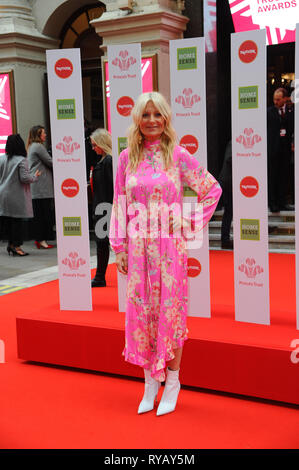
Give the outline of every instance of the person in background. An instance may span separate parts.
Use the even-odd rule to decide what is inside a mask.
[[[33,173],[37,170],[41,171],[41,176],[38,181],[32,189],[32,199],[34,218],[34,232],[35,244],[38,249],[46,249],[53,248],[53,245],[47,243],[48,239],[52,240],[54,238],[53,229],[53,222],[54,192],[52,166],[52,158],[45,148],[46,134],[44,127],[40,125],[36,125],[31,128],[29,134],[27,142],[28,159],[31,173]]]
[[[92,282],[92,287],[106,287],[106,280],[105,276],[109,260],[110,249],[109,240],[109,226],[111,211],[111,207],[113,200],[113,186],[112,149],[111,135],[106,129],[97,129],[91,134],[90,139],[92,147],[98,156],[98,160],[93,169],[92,176],[93,200],[92,210],[95,232],[97,251],[97,265],[96,274]]]
[[[0,215],[2,230],[2,237],[8,239],[7,251],[9,255],[18,256],[24,256],[29,255],[20,248],[23,243],[23,233],[22,226],[23,218],[33,218],[31,191],[30,185],[37,182],[41,172],[36,168],[34,176],[30,175],[24,141],[19,134],[8,135],[5,150],[5,155],[0,160]]]
[[[224,159],[222,169],[219,176],[218,180],[222,188],[223,192],[223,199],[224,211],[222,219],[221,232],[221,247],[224,249],[233,249],[233,240],[230,239],[230,232],[233,215],[232,187],[232,141],[230,140],[226,147]]]
[[[112,210],[110,234],[110,243],[116,254],[116,264],[119,272],[127,276],[127,300],[124,356],[126,361],[144,368],[145,384],[144,395],[138,409],[138,414],[152,410],[161,384],[165,380],[164,390],[156,415],[163,415],[175,410],[180,389],[179,374],[184,342],[187,338],[187,329],[186,324],[188,296],[187,263],[187,249],[184,231],[196,226],[198,231],[209,222],[216,207],[222,191],[217,181],[187,150],[176,144],[176,135],[171,123],[171,109],[163,96],[159,92],[143,93],[136,101],[132,113],[133,123],[128,134],[128,148],[120,153],[114,191],[114,201]],[[183,196],[184,185],[193,189],[197,194],[201,206],[190,215],[182,216]],[[140,211],[140,219],[144,226],[141,230],[132,230],[136,210]],[[121,210],[125,200],[128,209],[125,216]],[[169,218],[165,212],[166,208],[170,210]],[[166,362],[168,366],[165,374]]]
[[[289,210],[293,209],[287,203],[287,197],[288,185],[290,177],[291,167],[292,145],[292,138],[294,130],[294,114],[293,107],[287,105],[288,94],[286,89],[282,88],[277,88],[273,95],[273,106],[269,107],[267,111],[267,137],[268,159],[268,200],[270,211],[276,213],[282,210]]]

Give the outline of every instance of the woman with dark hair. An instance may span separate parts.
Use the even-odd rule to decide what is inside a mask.
[[[96,274],[92,282],[92,287],[106,287],[106,281],[105,276],[109,260],[110,250],[109,239],[107,233],[109,234],[109,222],[103,224],[103,220],[110,219],[110,212],[108,206],[112,205],[113,199],[113,186],[112,153],[112,143],[110,133],[105,129],[97,129],[91,134],[90,139],[92,147],[98,156],[98,161],[93,170],[92,176],[93,184],[93,218],[95,227],[95,231],[97,250],[97,267]],[[101,209],[101,204],[104,210]]]
[[[24,142],[19,134],[9,135],[7,140],[5,150],[6,154],[0,160],[0,213],[4,237],[8,239],[7,251],[14,256],[24,256],[29,255],[21,249],[22,242],[22,218],[33,218],[32,202],[30,184],[37,181],[41,171],[36,170],[33,178],[30,174],[28,166],[27,155]]]
[[[46,140],[46,133],[43,126],[38,125],[31,128],[28,136],[27,145],[28,156],[31,172],[38,170],[41,172],[41,177],[36,185],[32,189],[32,199],[34,218],[34,222],[35,244],[38,249],[48,249],[54,246],[47,243],[46,239],[53,239],[53,207],[54,193],[52,167],[52,158],[45,148],[44,144]]]

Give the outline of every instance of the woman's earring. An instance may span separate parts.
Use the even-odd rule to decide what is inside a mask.
[[[138,144],[141,145],[142,141],[143,140],[141,135],[139,135],[138,140]]]

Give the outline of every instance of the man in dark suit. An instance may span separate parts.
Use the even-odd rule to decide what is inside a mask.
[[[267,130],[268,152],[268,201],[271,212],[277,212],[290,209],[287,205],[287,190],[290,177],[291,157],[291,150],[292,138],[294,130],[294,113],[292,107],[285,106],[288,97],[287,90],[283,88],[277,88],[273,95],[273,100],[274,106],[269,107],[267,111]]]

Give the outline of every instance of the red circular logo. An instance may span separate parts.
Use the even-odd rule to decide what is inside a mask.
[[[132,98],[127,96],[124,96],[120,98],[117,103],[117,109],[120,115],[125,116],[129,116],[134,106],[134,102]]]
[[[253,62],[257,56],[258,52],[258,48],[255,42],[251,40],[246,40],[240,45],[239,50],[239,57],[242,62],[247,63]]]
[[[199,144],[197,138],[192,135],[186,135],[182,137],[180,141],[180,145],[186,149],[192,155],[196,153],[199,147]]]
[[[77,181],[71,178],[64,180],[61,186],[62,193],[67,197],[71,197],[70,198],[74,197],[78,194],[79,190],[79,185]]]
[[[201,265],[199,261],[197,259],[193,258],[188,258],[187,265],[188,278],[189,277],[197,277],[201,272]]]
[[[63,79],[69,78],[73,72],[73,65],[71,61],[69,59],[65,58],[60,58],[55,64],[55,71],[58,77],[62,78]]]
[[[258,193],[259,187],[258,181],[253,177],[251,176],[247,176],[242,179],[240,183],[240,190],[242,194],[246,197],[253,197]]]

